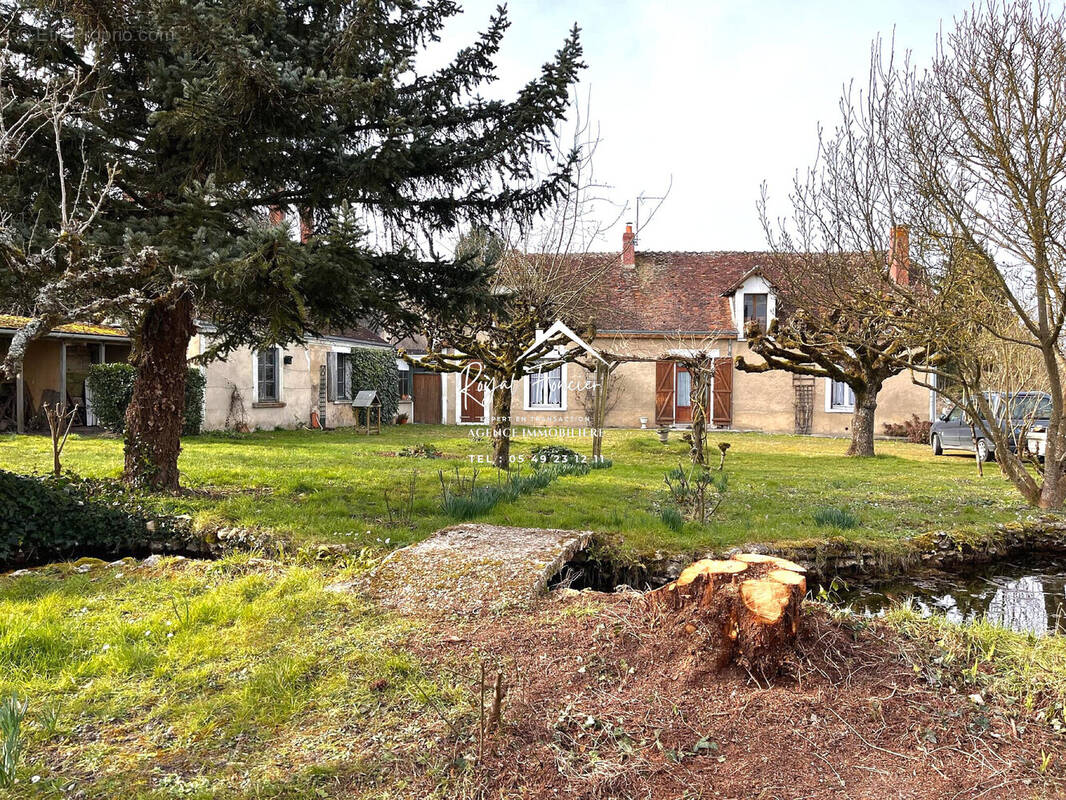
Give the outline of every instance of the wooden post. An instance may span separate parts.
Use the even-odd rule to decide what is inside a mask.
[[[67,377],[67,346],[66,342],[60,342],[59,363],[59,382],[58,391],[59,397],[58,401],[59,407],[65,410],[67,403],[67,393],[66,389]]]
[[[16,432],[19,434],[25,434],[25,406],[24,395],[25,391],[24,372],[21,367],[16,376]]]

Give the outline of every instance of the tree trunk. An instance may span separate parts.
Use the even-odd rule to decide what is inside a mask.
[[[597,362],[595,376],[596,383],[593,407],[593,417],[591,421],[592,431],[592,455],[594,461],[599,461],[602,457],[602,441],[605,423],[611,370],[606,364]]]
[[[130,485],[158,490],[176,490],[179,486],[178,460],[183,419],[188,344],[194,332],[192,300],[185,294],[176,299],[168,296],[157,300],[148,308],[136,337],[132,361],[136,369],[132,396],[125,417],[125,460],[124,481]]]
[[[692,465],[706,466],[705,448],[706,444],[706,430],[710,401],[711,376],[713,376],[714,367],[713,360],[709,363],[704,361],[689,364],[688,368],[692,381],[691,432],[690,457]]]
[[[493,450],[493,464],[500,469],[509,469],[510,463],[511,405],[512,392],[509,382],[503,380],[495,389],[492,396],[491,435]]]
[[[757,554],[738,554],[730,560],[700,560],[686,568],[676,581],[646,595],[649,608],[666,618],[670,640],[684,641],[689,647],[694,669],[717,671],[733,661],[767,678],[777,674],[785,658],[792,649],[799,629],[801,605],[806,589],[803,567],[784,559]]]
[[[877,396],[880,389],[880,385],[866,387],[868,388],[862,392],[855,391],[855,407],[852,420],[852,436],[851,443],[847,451],[848,456],[869,457],[874,456],[875,414],[877,403]]]
[[[1038,506],[1042,509],[1051,510],[1061,510],[1066,500],[1066,481],[1057,458],[1053,460],[1049,452],[1045,460],[1043,479],[1038,502]]]

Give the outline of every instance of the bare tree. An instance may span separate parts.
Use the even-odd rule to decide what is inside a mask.
[[[913,304],[915,334],[928,336],[942,353],[929,370],[929,385],[964,408],[994,445],[1001,468],[1029,503],[1043,508],[1060,509],[1066,499],[1066,422],[1063,405],[1063,328],[1066,321],[1066,12],[1043,3],[1011,2],[980,5],[957,20],[951,31],[941,36],[931,66],[922,72],[909,70],[893,73],[884,133],[903,212],[908,216],[924,266],[940,291]],[[1009,365],[991,365],[998,356],[1025,365],[1024,351],[1032,352],[1041,371],[1031,379],[1050,393],[1051,409],[1043,471],[1032,470],[1014,441],[1011,426],[998,424],[993,394]],[[950,292],[964,286],[963,302],[953,303]],[[987,348],[990,340],[1010,347]]]
[[[617,263],[617,256],[592,250],[623,211],[613,209],[613,218],[605,222],[601,216],[605,202],[593,171],[593,158],[600,138],[584,116],[579,115],[568,142],[557,141],[554,150],[576,153],[570,188],[537,218],[509,218],[499,231],[479,230],[469,232],[459,243],[458,256],[496,268],[489,285],[490,300],[479,310],[463,318],[426,314],[423,336],[428,343],[426,354],[416,357],[400,353],[407,361],[435,372],[461,373],[463,382],[480,384],[482,396],[491,392],[490,422],[494,464],[501,469],[509,468],[512,394],[516,383],[530,374],[549,372],[564,363],[585,357],[587,353],[564,334],[541,335],[560,320],[586,342],[595,334],[595,321],[607,300],[603,287]],[[563,392],[569,387],[560,385],[549,390]]]
[[[758,209],[773,254],[768,272],[779,293],[778,315],[765,330],[750,324],[747,331],[750,347],[762,360],[754,363],[738,356],[737,368],[750,373],[779,369],[802,375],[829,378],[847,385],[855,397],[849,456],[874,456],[875,415],[878,394],[887,379],[905,370],[909,361],[922,360],[899,321],[906,308],[897,298],[911,293],[916,277],[910,263],[908,230],[895,217],[889,170],[884,151],[884,91],[878,71],[871,70],[870,84],[864,92],[846,91],[840,103],[841,122],[831,135],[820,131],[816,162],[804,173],[797,173],[789,199],[791,214],[772,221],[764,185]]]

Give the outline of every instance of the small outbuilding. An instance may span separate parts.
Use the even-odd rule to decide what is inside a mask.
[[[352,406],[356,410],[359,422],[363,427],[366,434],[374,433],[381,434],[381,403],[376,391],[372,390],[358,391],[352,402]],[[370,428],[373,419],[374,429]]]

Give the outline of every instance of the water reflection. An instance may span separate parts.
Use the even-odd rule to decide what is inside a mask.
[[[870,589],[856,586],[839,593],[842,604],[869,615],[876,615],[892,604],[909,600],[925,616],[939,612],[956,623],[984,617],[1008,629],[1040,635],[1051,633],[1066,634],[1066,557],[1056,556],[1015,561],[988,566],[978,571],[956,574],[932,572],[908,577]]]

